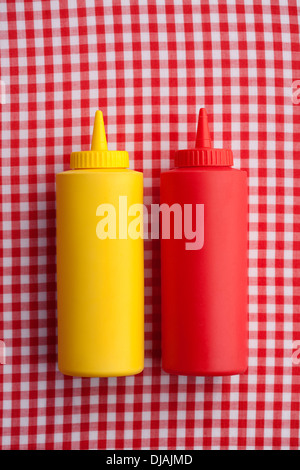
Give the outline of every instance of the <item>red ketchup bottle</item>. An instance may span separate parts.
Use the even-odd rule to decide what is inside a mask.
[[[178,150],[175,155],[175,168],[161,174],[161,250],[162,272],[162,366],[167,373],[182,375],[211,376],[233,375],[243,373],[247,368],[248,350],[247,315],[247,172],[231,168],[233,161],[232,151],[225,149],[215,149],[211,147],[207,116],[205,109],[200,109],[195,149]]]

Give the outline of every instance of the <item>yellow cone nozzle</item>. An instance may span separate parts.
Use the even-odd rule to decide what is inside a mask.
[[[91,149],[87,151],[72,152],[71,154],[70,165],[71,169],[112,168],[129,168],[129,157],[127,151],[114,151],[108,150],[105,129],[102,111],[96,110],[95,116],[93,132],[91,145]]]
[[[103,116],[102,111],[97,110],[95,114],[93,133],[91,147],[91,151],[93,151],[108,150],[105,130]]]

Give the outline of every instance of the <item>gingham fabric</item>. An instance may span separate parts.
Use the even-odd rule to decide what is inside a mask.
[[[294,82],[300,79],[299,20],[298,0],[176,1],[72,1],[1,1],[1,148],[2,286],[3,313],[0,318],[0,338],[5,355],[0,366],[1,414],[1,449],[295,449],[299,447],[300,368],[296,342],[300,340],[299,313],[299,205],[299,163],[300,107]],[[131,167],[144,173],[146,205],[159,202],[159,178],[161,171],[171,167],[174,150],[194,143],[198,109],[206,106],[215,147],[232,147],[235,158],[235,167],[247,170],[249,180],[249,369],[245,375],[223,378],[179,377],[166,374],[161,369],[160,332],[160,261],[159,240],[145,240],[145,371],[136,377],[97,379],[64,377],[57,369],[55,206],[55,173],[68,169],[70,152],[89,148],[94,114],[98,108],[103,110],[110,149],[126,149],[130,153]]]

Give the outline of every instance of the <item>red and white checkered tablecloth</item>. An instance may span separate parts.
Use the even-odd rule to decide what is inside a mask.
[[[299,305],[299,256],[300,106],[296,80],[300,80],[299,13],[296,0],[164,1],[64,0],[4,1],[0,3],[1,21],[1,148],[2,288],[3,312],[0,317],[1,348],[6,351],[6,365],[0,365],[0,447],[7,449],[299,449],[300,387],[300,366],[295,348],[300,340]],[[103,109],[110,148],[127,149],[131,155],[131,168],[144,172],[146,205],[159,202],[159,174],[171,166],[174,150],[193,144],[198,110],[206,106],[215,147],[228,146],[234,150],[236,168],[246,169],[249,178],[249,370],[245,375],[225,378],[200,378],[171,376],[161,371],[160,332],[160,256],[158,240],[145,240],[145,371],[136,377],[97,379],[63,377],[57,368],[55,221],[55,174],[69,167],[69,152],[89,148],[95,110]]]

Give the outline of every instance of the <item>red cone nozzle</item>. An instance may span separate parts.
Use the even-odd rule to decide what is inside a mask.
[[[233,166],[233,155],[231,150],[227,149],[218,149],[212,148],[209,130],[207,113],[205,109],[201,107],[199,115],[195,147],[176,151],[174,158],[176,167],[196,167],[219,166]]]
[[[197,132],[195,148],[211,148],[211,142],[209,129],[208,124],[208,120],[207,113],[205,108],[201,108],[199,114]]]

